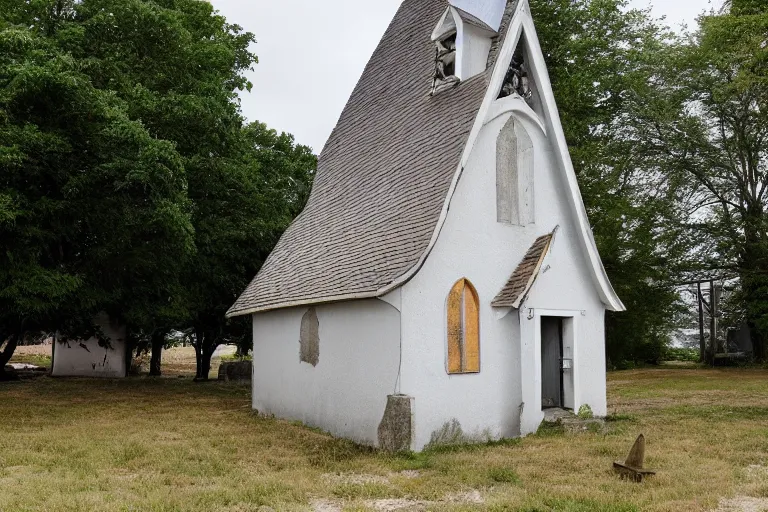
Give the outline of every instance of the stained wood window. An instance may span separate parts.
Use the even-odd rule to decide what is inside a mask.
[[[478,295],[473,285],[466,279],[461,279],[453,287],[448,297],[447,304],[447,334],[448,358],[447,369],[449,374],[476,373],[480,371],[479,337],[479,302]]]

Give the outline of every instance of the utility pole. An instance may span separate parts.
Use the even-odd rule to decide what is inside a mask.
[[[718,305],[717,294],[715,288],[715,283],[713,279],[710,283],[710,338],[712,360],[714,364],[715,355],[717,354],[717,327]]]
[[[697,296],[699,319],[699,327],[700,361],[702,363],[706,362],[706,344],[704,330],[704,316],[703,293],[702,289],[701,282],[697,282]]]

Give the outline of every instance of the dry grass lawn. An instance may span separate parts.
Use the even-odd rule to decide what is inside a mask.
[[[112,381],[43,378],[32,382],[0,384],[0,511],[311,511],[324,512],[385,510],[460,511],[668,511],[761,510],[768,497],[768,370],[655,369],[612,373],[609,377],[610,408],[613,415],[605,431],[573,435],[551,428],[519,441],[406,456],[387,456],[288,422],[256,417],[250,410],[248,388],[217,383],[193,384],[189,378],[135,379]],[[641,485],[619,480],[610,469],[613,459],[622,459],[639,432],[648,438],[648,464],[660,473]]]

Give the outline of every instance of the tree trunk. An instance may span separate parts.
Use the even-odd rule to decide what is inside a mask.
[[[196,360],[196,374],[194,381],[203,380],[203,375],[208,375],[203,373],[203,356],[202,351],[205,339],[205,334],[203,329],[199,327],[195,327],[195,340],[192,344],[195,350]]]
[[[165,331],[156,331],[152,334],[151,345],[151,350],[150,371],[149,376],[161,376],[161,365],[162,353],[165,343]]]
[[[756,324],[748,319],[747,324],[753,348],[753,356],[756,362],[761,363],[768,361],[768,356],[766,353],[766,348],[765,339],[761,331]]]
[[[762,224],[762,211],[754,212],[745,224],[745,245],[741,255],[740,268],[740,276],[746,311],[746,320],[750,330],[753,346],[755,361],[760,362],[768,361],[768,352],[765,341],[768,337],[768,250],[763,242],[761,228]]]
[[[710,364],[714,365],[716,361],[716,357],[718,353],[717,334],[717,318],[718,314],[717,297],[717,293],[714,280],[709,282],[710,312],[710,343],[709,348],[711,361]]]
[[[18,334],[14,334],[8,339],[4,350],[0,352],[0,381],[11,380],[13,377],[5,371],[5,367],[10,361],[18,345],[20,336]],[[0,348],[2,348],[2,343],[0,340]]]
[[[699,363],[706,363],[706,345],[704,333],[704,316],[703,299],[701,283],[699,282],[697,285],[697,298],[698,306],[699,328],[699,338],[700,352]]]
[[[200,370],[200,375],[199,380],[205,381],[209,380],[209,375],[211,367],[211,361],[213,353],[213,350],[209,350],[204,347],[202,354],[202,360]]]
[[[216,348],[218,344],[214,333],[200,328],[195,328],[196,333],[194,346],[196,354],[196,374],[195,381],[205,381],[209,380],[209,375],[211,367],[211,360]]]
[[[132,364],[134,356],[135,342],[133,336],[129,336],[126,341],[125,354],[125,376],[128,377],[131,373]],[[54,341],[55,346],[56,341]],[[54,353],[55,355],[55,348]]]

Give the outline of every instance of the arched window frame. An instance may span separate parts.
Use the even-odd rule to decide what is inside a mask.
[[[506,123],[499,134],[497,140],[496,176],[497,196],[497,221],[501,223],[524,226],[535,223],[534,166],[534,150],[531,136],[521,121],[512,116]]]
[[[446,369],[448,374],[471,374],[480,372],[480,343],[479,298],[475,287],[468,279],[462,278],[455,283],[451,289],[446,300],[446,319],[447,333]]]

